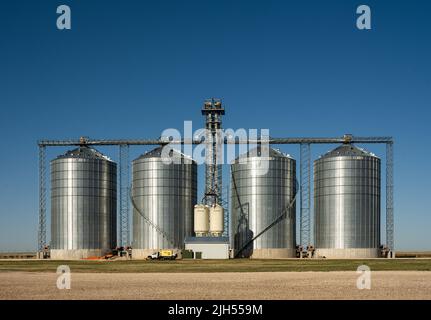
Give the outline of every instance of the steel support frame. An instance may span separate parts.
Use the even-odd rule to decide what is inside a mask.
[[[206,155],[206,164],[205,173],[206,177],[205,182],[205,203],[210,206],[216,203],[222,205],[223,201],[222,174],[222,164],[221,166],[223,152],[222,151],[222,146],[224,142],[222,136],[222,115],[224,115],[224,110],[221,106],[221,101],[214,99],[210,99],[205,102],[205,104],[201,114],[205,116],[205,126],[206,130],[205,141],[206,147],[205,151]]]
[[[189,144],[198,145],[206,142],[199,139],[193,139],[173,140],[173,141],[161,139],[89,139],[85,141],[85,145],[92,146],[112,146],[125,144],[130,145],[165,145],[169,144],[174,145]],[[299,144],[303,143],[318,144],[338,144],[345,143],[345,137],[326,137],[320,138],[316,137],[312,138],[305,137],[293,138],[276,138],[270,137],[268,141],[266,138],[263,142],[259,139],[236,140],[224,138],[223,144],[259,144],[263,143],[276,144]],[[393,137],[381,136],[383,137],[352,137],[349,143],[382,144],[393,143]],[[38,146],[77,146],[82,145],[82,141],[78,140],[42,140],[38,141]]]
[[[394,189],[394,150],[393,142],[391,142],[386,144],[386,242],[389,250],[393,251],[395,250],[394,241],[394,199],[393,195]]]
[[[205,203],[210,206],[216,203],[222,206],[222,167],[220,163],[220,140],[221,130],[220,132],[221,118],[217,115],[207,114],[206,121],[206,163],[205,176],[206,174],[205,183]]]
[[[381,144],[386,144],[386,239],[387,245],[390,250],[394,250],[394,199],[393,195],[394,189],[394,143],[392,137],[352,137],[350,143]],[[59,146],[77,146],[82,145],[82,141],[78,140],[42,140],[38,141],[39,151],[39,212],[38,235],[38,250],[42,251],[47,244],[46,237],[46,147]],[[169,141],[158,139],[120,139],[110,140],[106,139],[98,140],[94,140],[88,139],[85,144],[87,145],[118,146],[127,146],[127,155],[128,153],[128,147],[132,145],[146,145],[187,144],[197,145],[204,142],[200,140],[191,140]],[[301,244],[305,244],[310,236],[310,205],[307,204],[310,199],[310,191],[307,192],[307,181],[305,171],[304,172],[304,181],[301,173]],[[269,144],[300,144],[305,152],[301,160],[301,171],[302,169],[302,159],[306,160],[306,145],[317,144],[337,144],[345,142],[345,137],[327,138],[269,138]],[[224,144],[257,144],[261,142],[260,139],[254,140],[239,140],[233,141],[224,139]],[[128,212],[128,200],[122,201],[120,196],[120,212]],[[127,227],[122,228],[122,223],[123,219],[120,219],[121,238],[125,235],[126,239],[130,237]],[[122,177],[121,170],[122,166],[120,162],[120,182]],[[129,189],[128,180],[128,169],[127,172],[127,190]],[[307,214],[309,218],[307,227]],[[123,166],[129,166],[128,162]],[[129,220],[125,225],[129,226]],[[122,189],[120,186],[120,194]],[[126,214],[128,220],[129,215]],[[311,170],[311,160],[310,165]]]
[[[39,146],[39,206],[38,229],[38,239],[37,248],[38,252],[42,252],[47,244],[46,241],[46,147],[42,145],[43,146]]]
[[[130,245],[130,223],[129,216],[130,218],[129,207],[129,196],[130,190],[129,173],[130,169],[129,162],[129,145],[125,144],[121,144],[119,147],[119,163],[120,167],[119,188],[120,193],[119,202],[119,236],[118,243],[120,247],[125,247]]]
[[[310,209],[311,205],[311,186],[310,188],[311,180],[311,148],[310,143],[301,143],[300,146],[300,244],[305,250],[311,243],[311,213]]]

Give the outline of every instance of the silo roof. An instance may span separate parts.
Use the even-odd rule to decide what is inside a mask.
[[[136,159],[134,161],[136,160],[148,158],[162,158],[162,154],[164,146],[160,146],[141,155]],[[190,156],[186,155],[179,151],[171,148],[170,157],[173,158],[181,158],[188,159],[192,161],[194,161]]]
[[[321,156],[320,155],[320,159],[325,158],[337,157],[342,156],[360,156],[373,157],[377,158],[378,157],[374,154],[364,149],[355,146],[351,144],[344,144],[328,152]]]
[[[71,150],[67,151],[65,154],[61,155],[58,156],[57,159],[71,158],[92,159],[96,159],[110,161],[112,162],[112,160],[95,149],[87,146],[79,146],[78,148]]]
[[[281,151],[277,149],[275,149],[266,145],[262,146],[263,145],[260,145],[245,153],[236,158],[235,161],[239,160],[240,159],[256,157],[261,157],[263,152],[264,153],[268,155],[268,157],[277,158],[287,158],[294,159],[288,154],[284,153]]]

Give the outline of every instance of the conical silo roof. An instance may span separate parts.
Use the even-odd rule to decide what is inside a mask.
[[[344,144],[328,152],[321,156],[320,157],[319,159],[335,157],[346,156],[358,156],[373,157],[377,158],[378,157],[374,154],[364,149],[355,146],[351,144]]]
[[[144,153],[134,160],[134,161],[148,158],[163,158],[163,150],[164,146],[161,146],[149,151],[148,151]],[[192,161],[194,161],[190,156],[186,155],[179,151],[171,148],[170,152],[169,153],[169,158],[177,158],[186,159]]]
[[[73,158],[88,159],[96,159],[109,161],[113,161],[108,157],[104,155],[100,152],[93,148],[91,148],[87,146],[79,146],[78,148],[71,150],[67,151],[65,154],[61,155],[58,156],[57,159]]]
[[[267,145],[261,146],[263,145],[260,145],[243,154],[237,157],[234,161],[235,162],[236,162],[241,159],[242,160],[249,158],[260,157],[262,157],[262,153],[270,158],[287,158],[294,159],[288,154],[284,153],[281,151],[277,149],[275,149]]]

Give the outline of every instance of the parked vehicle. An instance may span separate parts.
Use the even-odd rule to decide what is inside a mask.
[[[177,254],[172,251],[174,250],[161,250],[152,254],[147,257],[148,260],[174,260],[177,258]]]

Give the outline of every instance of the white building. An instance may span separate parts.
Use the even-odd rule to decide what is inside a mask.
[[[202,259],[229,259],[229,237],[190,237],[185,239],[185,250],[191,250],[194,252],[194,256],[196,257],[196,253],[201,252],[202,254]]]

